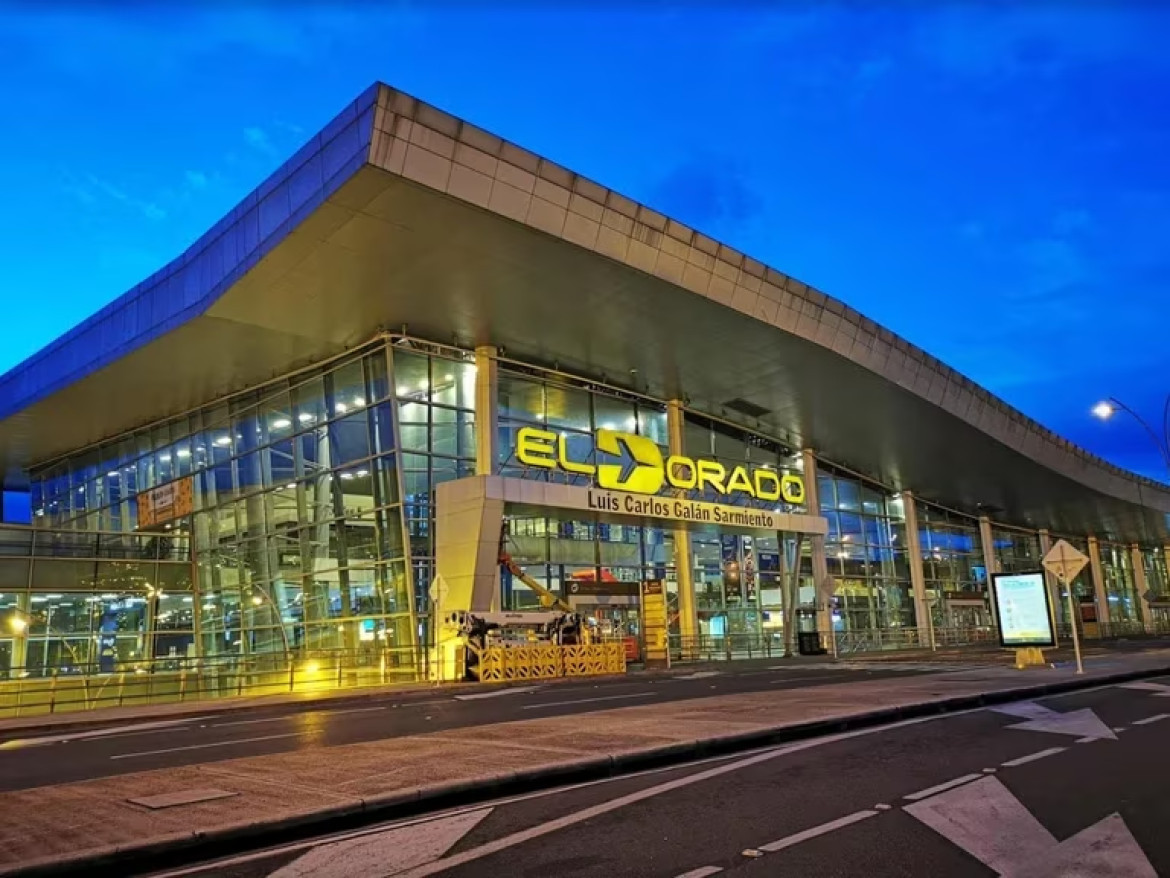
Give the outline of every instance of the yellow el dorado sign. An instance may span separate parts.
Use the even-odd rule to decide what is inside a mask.
[[[770,469],[738,465],[730,469],[716,461],[673,455],[665,457],[659,447],[648,437],[603,429],[596,431],[594,442],[597,453],[622,458],[623,450],[634,463],[629,467],[613,463],[594,464],[570,459],[565,438],[559,433],[526,426],[517,433],[516,456],[522,464],[594,478],[598,488],[649,495],[656,495],[666,486],[682,490],[711,490],[722,496],[746,495],[767,502],[781,501],[794,505],[803,504],[805,497],[804,482],[799,476],[778,473]]]

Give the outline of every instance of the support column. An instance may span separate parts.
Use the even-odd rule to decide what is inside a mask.
[[[987,572],[989,590],[991,575],[1001,571],[998,558],[995,552],[994,537],[990,519],[986,516],[980,516],[979,521],[979,529],[984,565]]]
[[[835,591],[835,583],[831,581],[828,570],[824,535],[810,535],[811,555],[817,614],[817,627],[819,632],[833,641],[831,652],[836,656],[835,637],[832,615],[832,601]],[[807,448],[802,450],[802,473],[805,489],[805,503],[807,514],[815,516],[820,515],[817,459],[813,450]],[[799,567],[801,560],[798,555],[795,562]]]
[[[1049,603],[1055,628],[1059,628],[1062,623],[1061,619],[1067,615],[1067,607],[1062,600],[1059,581],[1050,573],[1046,569],[1044,574],[1046,583]],[[1050,531],[1042,528],[1039,532],[1039,541],[1041,558],[1045,558],[1053,546]],[[1054,646],[1059,646],[1059,636],[1055,636],[1054,641]],[[1064,619],[1070,625],[1072,620]]]
[[[932,612],[926,591],[915,499],[911,491],[904,491],[901,495],[905,520],[907,539],[906,549],[915,606],[916,622],[920,642],[933,649],[935,642]]]
[[[475,387],[476,464],[476,475],[493,475],[497,464],[498,426],[498,380],[497,349],[492,346],[480,346],[475,349],[476,376]]]
[[[1134,583],[1139,602],[1141,622],[1145,631],[1152,632],[1153,628],[1152,624],[1153,616],[1147,595],[1149,591],[1149,584],[1141,548],[1138,544],[1132,544],[1130,548],[1131,554],[1131,560],[1134,570]]]
[[[679,629],[684,659],[698,649],[698,628],[693,579],[693,564],[689,531],[684,528],[677,528],[673,530],[674,556],[679,605]],[[685,455],[685,423],[683,402],[671,399],[667,406],[668,445],[670,455]]]
[[[1088,542],[1091,574],[1097,609],[1097,617],[1099,626],[1106,625],[1110,622],[1109,608],[1104,583],[1103,569],[1101,563],[1099,542],[1097,538],[1090,536]]]

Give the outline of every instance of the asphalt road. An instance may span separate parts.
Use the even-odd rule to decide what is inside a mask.
[[[0,743],[0,792],[142,771],[290,751],[310,747],[325,747],[525,719],[580,714],[626,706],[651,704],[738,693],[795,688],[955,670],[956,665],[872,664],[786,664],[781,660],[727,664],[724,669],[558,682],[528,687],[392,692],[330,707],[308,704],[285,704],[223,714],[161,721],[118,724],[96,730],[70,731],[7,740]]]
[[[669,769],[517,798],[167,873],[205,878],[339,878],[352,875],[463,878],[495,874],[529,878],[549,876],[639,876],[643,878],[703,878],[710,875],[893,876],[1117,876],[1147,878],[1170,874],[1170,785],[1170,678],[1163,678],[1161,691],[1132,684],[870,729]]]

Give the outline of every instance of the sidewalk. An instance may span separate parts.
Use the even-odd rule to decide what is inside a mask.
[[[39,867],[38,875],[84,866],[87,874],[116,874],[186,858],[193,859],[279,840],[281,832],[327,830],[501,796],[515,791],[593,778],[865,725],[1025,698],[1170,672],[1170,650],[1092,660],[1081,677],[1067,667],[1018,671],[1005,668],[965,669],[929,676],[913,676],[723,696],[494,725],[133,774],[0,795],[0,876]],[[157,810],[130,803],[131,798],[211,790],[227,793],[231,797]]]

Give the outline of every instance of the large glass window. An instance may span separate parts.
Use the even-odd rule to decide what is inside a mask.
[[[956,629],[961,632],[994,628],[988,592],[989,572],[986,568],[977,520],[923,502],[918,508],[920,539],[925,585],[933,607],[935,626]]]
[[[823,464],[819,469],[817,488],[820,512],[827,519],[826,558],[829,572],[836,584],[834,616],[834,628],[858,631],[915,627],[915,619],[906,546],[905,516],[901,498],[877,486],[833,470]]]

